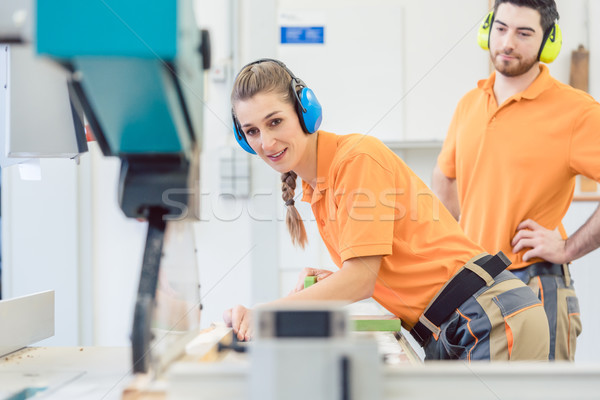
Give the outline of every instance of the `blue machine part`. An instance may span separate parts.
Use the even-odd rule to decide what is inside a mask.
[[[82,74],[82,86],[101,124],[106,140],[113,155],[131,154],[178,153],[183,151],[181,142],[166,94],[167,86],[172,85],[165,67],[160,60],[152,60],[132,58],[75,58],[73,64]]]
[[[120,56],[150,58],[174,59],[177,51],[177,1],[167,0],[37,0],[37,53],[59,58],[69,58],[77,56]]]

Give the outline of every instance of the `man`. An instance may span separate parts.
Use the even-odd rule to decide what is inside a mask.
[[[544,305],[550,325],[550,359],[574,360],[576,338],[581,331],[578,303],[566,264],[600,247],[600,207],[571,237],[567,237],[561,222],[572,200],[576,175],[581,174],[600,182],[600,105],[589,95],[559,82],[550,76],[547,67],[539,62],[545,44],[555,45],[558,14],[554,0],[496,0],[491,21],[488,43],[491,58],[496,70],[487,80],[483,80],[459,102],[434,171],[433,189],[457,219],[469,237],[479,243],[489,252],[503,251],[512,261],[511,270],[534,290]]]

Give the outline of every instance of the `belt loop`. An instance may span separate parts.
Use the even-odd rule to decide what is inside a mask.
[[[419,322],[420,322],[429,330],[430,330],[433,335],[438,336],[440,335],[441,329],[433,323],[423,314],[419,317]]]
[[[494,278],[485,270],[480,266],[472,262],[465,264],[465,268],[470,270],[481,278],[485,281],[488,287],[494,284]]]
[[[562,263],[562,268],[563,272],[565,285],[566,287],[570,287],[571,285],[571,280],[569,268],[568,263],[564,263],[563,265]]]

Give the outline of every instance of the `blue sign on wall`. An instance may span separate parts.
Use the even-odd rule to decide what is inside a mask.
[[[305,27],[295,26],[281,26],[281,44],[324,44],[324,27],[322,26]]]

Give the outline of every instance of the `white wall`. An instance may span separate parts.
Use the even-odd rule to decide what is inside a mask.
[[[357,132],[376,136],[387,142],[406,140],[441,140],[452,115],[452,108],[447,105],[457,102],[464,92],[475,85],[475,77],[488,75],[488,55],[478,47],[475,40],[479,24],[487,13],[487,2],[480,0],[461,0],[460,4],[443,0],[430,0],[426,2],[403,0],[366,1],[362,0],[322,2],[318,0],[295,2],[291,0],[278,0],[278,13],[286,17],[281,24],[292,24],[294,19],[306,19],[324,27],[325,39],[323,44],[279,44],[277,55],[311,87],[324,105],[323,129],[339,133]],[[277,38],[279,24],[270,27],[268,19],[261,30],[271,30]]]
[[[600,280],[600,268],[598,268],[600,260],[600,251],[597,250],[573,262],[570,268],[580,306],[582,325],[583,329],[577,343],[576,362],[600,362],[600,349],[597,338],[597,333],[600,328],[600,318],[597,285]],[[573,233],[585,222],[598,206],[597,202],[573,202],[564,220],[565,228],[569,235]]]
[[[92,343],[96,345],[128,345],[132,322],[135,300],[141,268],[147,223],[126,218],[119,207],[117,193],[120,163],[117,157],[104,157],[96,143],[90,143],[90,166],[89,179],[91,184],[89,190],[89,202],[91,206],[91,258],[92,262],[91,275],[93,298],[93,317],[92,321],[93,333]]]

